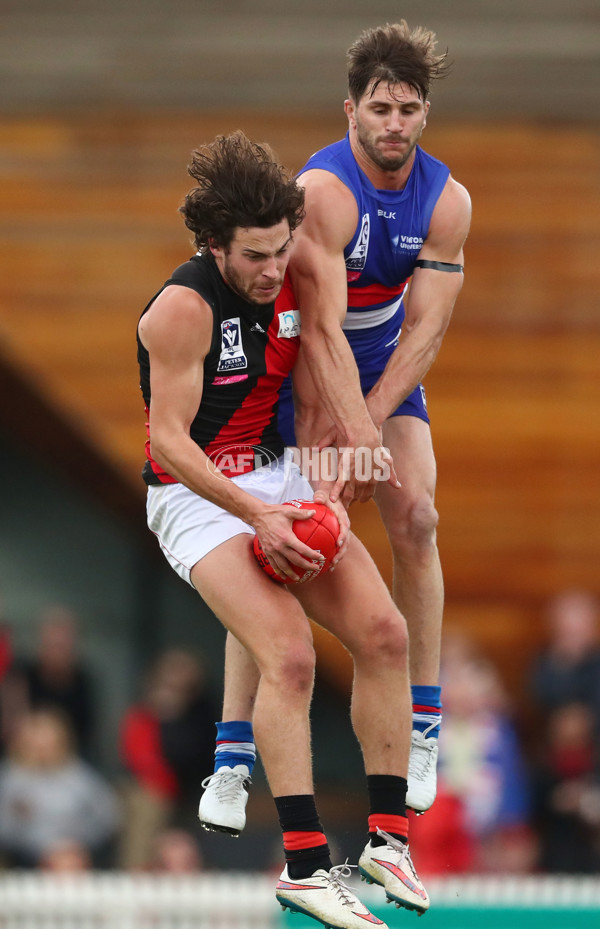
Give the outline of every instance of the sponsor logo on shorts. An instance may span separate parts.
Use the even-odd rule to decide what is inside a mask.
[[[243,368],[247,368],[247,358],[244,352],[241,333],[240,317],[222,321],[221,326],[222,335],[221,340],[221,349],[219,361],[217,368],[218,372],[232,371]]]

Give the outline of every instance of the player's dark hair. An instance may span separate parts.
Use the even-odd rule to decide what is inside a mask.
[[[225,249],[230,245],[237,227],[271,227],[286,219],[292,232],[304,217],[304,192],[289,172],[280,164],[269,146],[251,141],[239,130],[227,136],[218,136],[213,142],[194,150],[188,172],[198,183],[188,194],[180,210],[186,225],[194,234],[196,246],[205,252],[211,244]]]
[[[424,102],[428,98],[432,81],[445,76],[450,66],[447,60],[447,51],[440,55],[434,54],[437,42],[435,33],[422,27],[418,27],[411,31],[404,19],[399,23],[386,25],[364,31],[347,51],[349,97],[356,103],[362,98],[372,81],[371,94],[383,82],[389,86],[403,82],[415,89]]]

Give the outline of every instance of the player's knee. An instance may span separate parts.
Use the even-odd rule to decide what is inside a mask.
[[[406,661],[408,653],[408,635],[405,621],[401,614],[394,608],[371,617],[370,622],[365,623],[365,634],[357,650],[361,658],[371,663],[378,663],[385,662],[397,667]]]
[[[282,686],[287,692],[300,694],[304,694],[312,692],[315,670],[316,659],[315,650],[309,642],[291,642],[280,652],[276,672]]]
[[[417,553],[427,553],[436,545],[436,531],[439,520],[439,516],[431,498],[426,494],[409,502],[401,517],[392,522],[389,533],[390,543],[395,553],[413,555]]]

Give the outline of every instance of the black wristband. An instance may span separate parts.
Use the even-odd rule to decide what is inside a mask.
[[[454,264],[445,262],[417,259],[414,266],[426,269],[438,270],[437,271],[461,273],[463,272],[463,266],[459,264]]]

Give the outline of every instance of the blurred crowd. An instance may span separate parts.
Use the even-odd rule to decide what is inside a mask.
[[[414,857],[423,873],[446,874],[448,860],[455,860],[458,871],[482,873],[599,873],[600,864],[600,612],[597,598],[588,591],[565,591],[549,600],[544,611],[544,643],[528,669],[524,686],[526,707],[512,699],[493,660],[468,639],[451,633],[444,636],[441,677],[444,706],[440,749],[438,797],[431,811],[417,820],[411,834]]]
[[[109,775],[95,755],[101,698],[84,655],[84,640],[77,617],[65,607],[54,607],[41,614],[35,647],[30,655],[14,654],[9,623],[0,623],[0,867],[72,872],[116,868],[132,872],[194,873],[213,866],[206,856],[196,814],[202,779],[212,772],[215,726],[219,710],[205,673],[203,657],[185,648],[169,648],[159,653],[140,679],[136,699],[123,713],[118,729],[119,772]],[[597,597],[586,591],[565,591],[547,602],[543,615],[545,639],[526,674],[526,708],[509,693],[496,662],[472,638],[447,631],[444,637],[441,677],[444,708],[440,749],[438,798],[427,815],[411,818],[411,846],[420,874],[458,873],[597,873],[600,869],[600,613]]]
[[[72,872],[111,868],[127,870],[189,873],[203,869],[203,857],[195,819],[202,778],[212,772],[216,709],[206,683],[202,661],[185,649],[172,648],[160,653],[139,682],[137,700],[123,713],[117,736],[121,769],[116,776],[108,776],[94,755],[102,697],[84,658],[79,620],[68,608],[52,608],[41,614],[36,650],[28,658],[13,654],[8,623],[0,627],[0,867]]]

